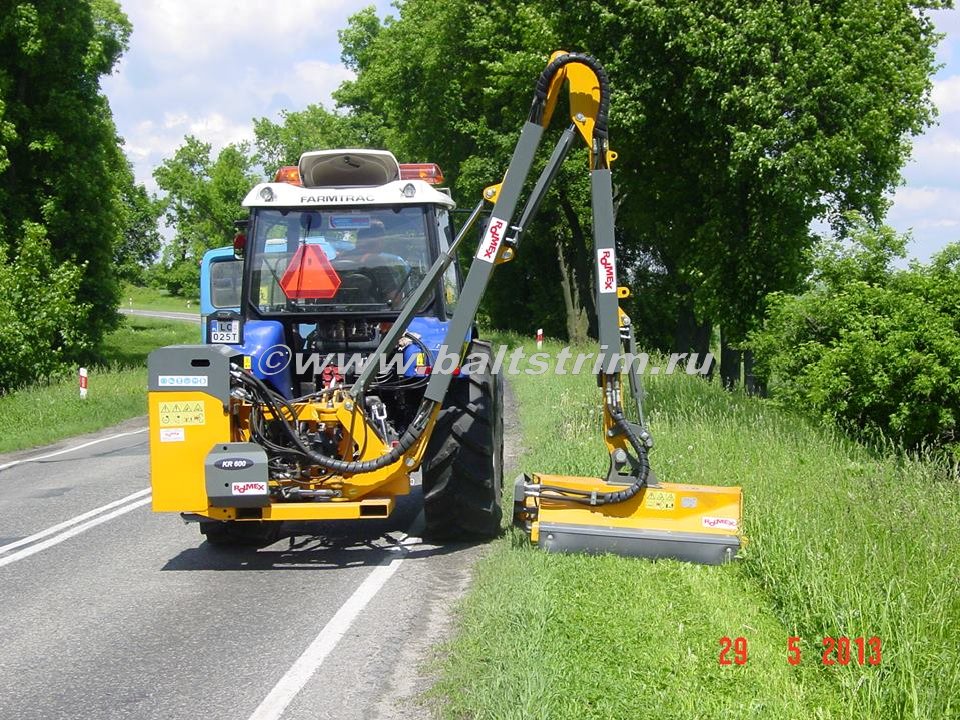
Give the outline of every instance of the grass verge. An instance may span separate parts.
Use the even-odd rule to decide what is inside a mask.
[[[189,299],[171,296],[164,290],[148,287],[142,287],[128,284],[125,285],[121,294],[121,309],[128,308],[147,310],[184,312],[197,313],[199,302],[195,297]]]
[[[612,557],[553,556],[532,550],[521,532],[510,529],[478,566],[475,584],[463,604],[459,632],[447,648],[437,692],[450,718],[952,718],[960,716],[960,491],[929,464],[877,456],[835,434],[795,418],[767,402],[730,394],[697,378],[677,375],[648,378],[650,426],[657,443],[650,460],[661,479],[683,483],[743,485],[745,496],[745,526],[751,542],[741,562],[720,568]],[[511,377],[518,401],[523,442],[522,471],[601,475],[606,469],[599,425],[598,391],[592,376],[549,375]],[[881,637],[884,650],[880,666],[823,666],[822,637]],[[746,636],[750,652],[745,666],[719,666],[719,638]],[[803,658],[797,667],[787,664],[787,637],[800,636]]]
[[[146,358],[151,350],[165,345],[198,342],[198,326],[190,323],[129,316],[124,318],[122,325],[105,339],[103,366],[89,368],[88,399],[79,399],[78,380],[73,376],[42,385],[32,386],[0,397],[0,452],[8,452],[50,443],[78,434],[95,431],[146,413]]]

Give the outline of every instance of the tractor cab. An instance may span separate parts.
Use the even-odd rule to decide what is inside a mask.
[[[281,167],[273,181],[255,186],[242,202],[251,212],[232,249],[209,250],[201,267],[205,341],[238,347],[248,358],[253,372],[285,397],[292,398],[320,389],[331,381],[349,382],[363,356],[376,348],[388,328],[410,301],[433,263],[453,242],[451,212],[455,206],[448,193],[435,187],[443,182],[442,171],[434,164],[400,165],[390,152],[375,150],[336,150],[304,153],[298,166]],[[453,262],[428,294],[421,298],[408,332],[413,339],[399,377],[417,377],[429,363],[427,358],[439,349],[460,290],[459,270]],[[347,370],[329,370],[352,358]],[[325,377],[314,371],[322,365]]]

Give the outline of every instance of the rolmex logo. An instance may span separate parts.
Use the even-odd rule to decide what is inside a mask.
[[[497,252],[503,236],[503,231],[506,226],[506,221],[498,218],[491,218],[491,220],[477,254],[478,258],[491,263],[495,262]]]
[[[255,495],[263,495],[267,494],[267,483],[263,482],[244,482],[242,483],[233,483],[231,489],[233,495],[244,495],[248,494]]]
[[[601,284],[601,292],[609,293],[616,292],[615,260],[612,249],[600,249],[598,253],[599,276]]]
[[[709,528],[719,528],[723,529],[736,530],[738,526],[737,520],[728,518],[712,517],[702,517],[702,526]]]

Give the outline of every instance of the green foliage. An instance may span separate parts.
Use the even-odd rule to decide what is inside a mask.
[[[952,259],[960,250],[953,245],[930,266],[915,265],[908,270],[893,270],[892,260],[903,256],[905,240],[886,227],[874,232],[863,221],[853,220],[849,243],[826,242],[816,252],[810,289],[799,295],[775,294],[769,298],[765,326],[753,334],[749,344],[756,352],[758,374],[771,382],[774,395],[785,402],[818,413],[872,439],[887,438],[904,447],[957,446],[960,411],[960,270]]]
[[[99,430],[138,416],[143,416],[147,411],[145,387],[147,382],[146,363],[148,354],[154,349],[168,345],[197,343],[199,339],[199,329],[195,323],[157,320],[138,317],[124,317],[117,329],[107,334],[101,347],[102,363],[89,367],[88,398],[79,399],[77,378],[75,372],[47,383],[35,384],[0,396],[0,454],[54,442],[80,434]]]
[[[131,171],[128,180],[121,189],[123,235],[114,252],[114,263],[118,277],[127,282],[140,282],[144,280],[146,268],[154,262],[161,248],[161,237],[157,223],[163,211],[163,204],[149,193],[143,184],[136,184]]]
[[[369,125],[356,115],[343,115],[331,112],[318,105],[311,105],[301,112],[282,112],[282,123],[276,123],[266,118],[254,120],[255,143],[257,151],[252,160],[262,166],[269,177],[280,167],[286,165],[296,165],[301,154],[306,151],[334,148],[355,147],[384,148],[381,138],[382,125],[378,122]]]
[[[602,59],[610,74],[614,95],[611,110],[611,142],[621,155],[615,169],[628,197],[617,219],[625,236],[669,274],[673,293],[691,298],[699,316],[720,324],[736,340],[755,323],[768,292],[795,290],[807,271],[806,254],[814,241],[808,230],[812,218],[827,217],[843,232],[843,212],[856,209],[875,222],[886,210],[885,194],[895,186],[909,151],[908,138],[930,123],[933,111],[929,93],[936,38],[927,10],[950,3],[893,1],[831,3],[724,0],[690,3],[638,0],[544,1],[544,11],[571,49],[587,50]]]
[[[212,160],[211,146],[189,135],[182,146],[153,173],[158,185],[165,193],[165,215],[167,223],[175,228],[175,236],[164,250],[163,266],[158,272],[170,294],[197,295],[199,286],[199,264],[206,250],[231,244],[235,233],[234,222],[247,216],[240,202],[258,179],[252,170],[253,163],[246,145],[228,145]]]
[[[99,78],[111,71],[126,46],[131,26],[115,0],[79,0],[67,3],[51,0],[8,3],[0,13],[0,237],[14,257],[33,234],[26,222],[44,226],[55,260],[82,265],[83,271],[73,302],[91,308],[83,327],[86,342],[64,344],[58,352],[67,353],[94,346],[115,320],[118,285],[112,262],[124,223],[120,196],[126,165],[119,147],[108,104],[99,87]]]
[[[0,296],[5,300],[0,306],[0,393],[29,383],[45,380],[64,371],[70,360],[83,355],[91,348],[91,342],[85,331],[91,316],[92,306],[76,302],[76,298],[83,276],[83,268],[68,261],[59,263],[53,259],[51,247],[41,226],[25,222],[23,238],[18,241],[16,255],[9,257],[9,251],[0,244]]]
[[[738,339],[756,322],[768,292],[796,290],[807,271],[811,219],[826,216],[844,233],[843,212],[852,209],[879,220],[908,153],[908,138],[928,125],[933,114],[929,94],[936,39],[927,11],[949,2],[789,3],[767,0],[679,3],[656,0],[520,0],[508,6],[476,0],[408,0],[399,6],[399,17],[378,24],[371,8],[356,14],[341,35],[344,60],[358,75],[335,94],[339,103],[355,114],[383,119],[386,145],[404,158],[440,161],[464,205],[502,172],[528,109],[533,81],[555,48],[590,52],[602,60],[612,78],[611,141],[620,156],[614,170],[622,202],[618,216],[621,268],[651,305],[723,325],[729,338]],[[487,306],[494,324],[526,323],[526,330],[538,326],[544,297],[559,304],[556,244],[560,246],[584,299],[591,297],[590,242],[575,231],[570,212],[583,228],[589,228],[589,216],[576,181],[585,174],[575,155],[532,233],[543,238],[535,254],[524,247],[512,270],[534,284],[493,284]],[[658,324],[646,341],[663,342],[662,318],[647,312]]]

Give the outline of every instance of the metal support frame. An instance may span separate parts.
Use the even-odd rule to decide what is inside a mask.
[[[453,352],[460,356],[482,298],[497,263],[507,246],[505,238],[544,131],[541,125],[527,120],[523,127],[484,235],[470,268],[447,332],[440,349],[441,356]],[[437,403],[443,402],[453,375],[453,368],[440,367],[435,365],[424,395],[425,399]]]

